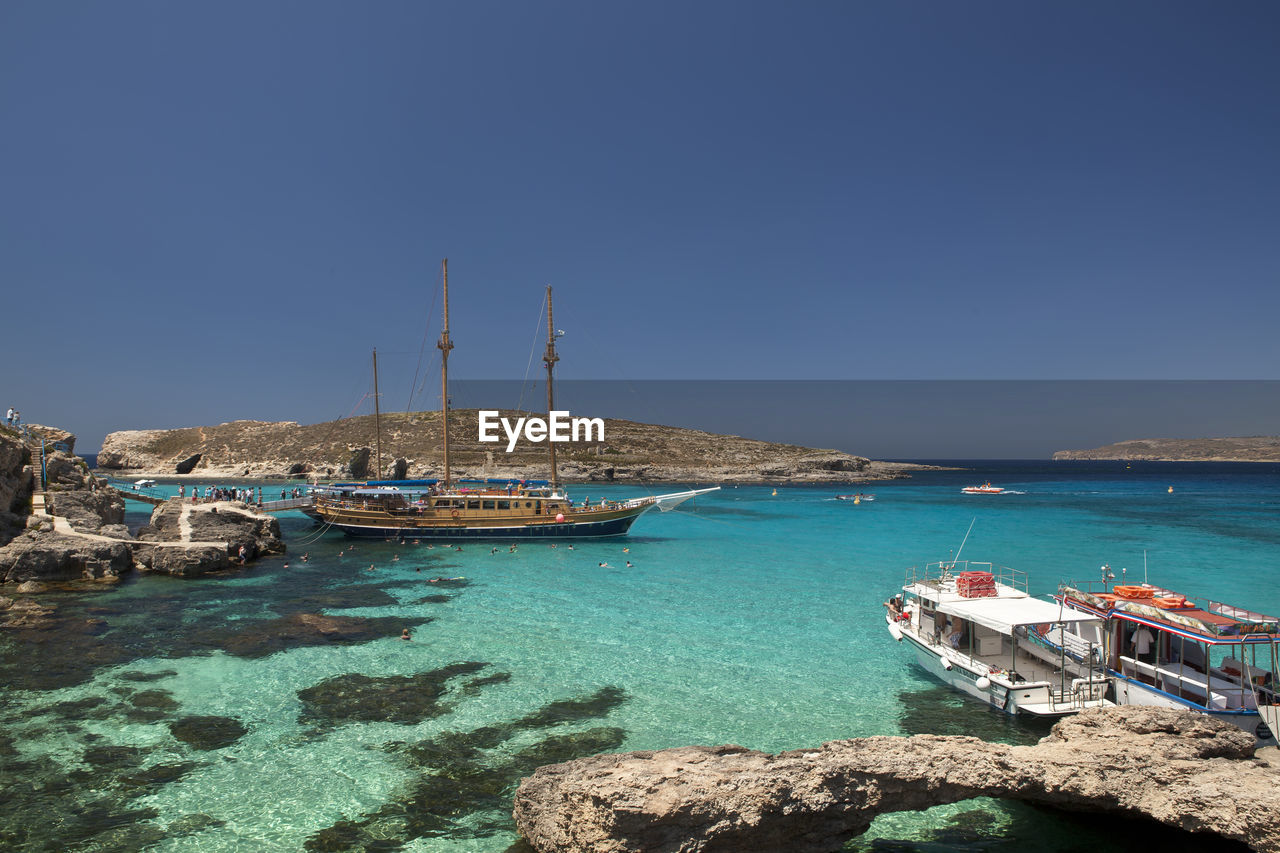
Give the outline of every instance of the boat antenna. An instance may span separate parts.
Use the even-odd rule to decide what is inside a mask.
[[[447,370],[448,355],[454,346],[450,338],[449,325],[447,263],[447,258],[442,260],[443,292],[443,323],[441,337],[437,346],[441,350],[442,366],[442,429],[443,483],[446,490],[451,487],[448,447],[448,426],[449,404]]]
[[[1148,583],[1147,570],[1147,551],[1148,550],[1144,549],[1144,585]]]
[[[375,413],[375,444],[376,450],[375,479],[381,479],[382,474],[381,457],[380,424],[380,397],[378,387],[378,372],[376,350],[376,346],[373,350],[373,370]]]
[[[959,562],[959,558],[964,546],[966,544],[973,527],[976,522],[976,517],[974,517],[959,549],[957,551],[952,563],[952,569]]]
[[[554,364],[559,360],[555,348],[556,331],[553,322],[552,299],[552,287],[547,284],[546,291],[547,315],[547,349],[543,358],[547,371],[547,400],[548,420],[550,424],[554,408],[553,387],[553,372]],[[550,464],[550,484],[553,495],[557,490],[558,482],[555,447],[555,442],[548,440]]]

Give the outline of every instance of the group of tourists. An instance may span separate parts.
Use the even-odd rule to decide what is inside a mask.
[[[197,485],[192,485],[189,494],[192,503],[207,502],[232,501],[261,505],[263,501],[262,487],[257,487],[255,496],[255,489],[251,487],[242,488],[207,486],[203,490]],[[290,497],[296,499],[304,496],[304,490],[301,486],[290,489],[282,489],[280,493],[280,499],[284,500]],[[178,487],[178,497],[185,499],[188,494],[185,485],[181,484]]]

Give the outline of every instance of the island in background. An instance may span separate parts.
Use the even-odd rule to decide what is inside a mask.
[[[1280,436],[1255,436],[1251,437],[1200,438],[1192,439],[1142,439],[1125,441],[1088,450],[1064,450],[1053,453],[1053,460],[1198,461],[1229,462],[1280,462]]]
[[[309,425],[287,422],[236,421],[213,426],[163,430],[118,431],[108,434],[96,459],[99,470],[109,473],[158,477],[237,478],[433,478],[442,474],[442,433],[440,412],[386,413],[381,416],[381,467],[377,466],[378,441],[371,415]],[[932,466],[880,462],[834,450],[825,450],[616,419],[604,419],[604,440],[556,444],[560,479],[571,482],[854,482],[900,478]],[[450,465],[452,477],[546,479],[549,470],[547,444],[521,440],[510,454],[505,443],[481,443],[478,439],[478,409],[463,409],[450,412]],[[538,414],[502,409],[499,416],[513,419]]]

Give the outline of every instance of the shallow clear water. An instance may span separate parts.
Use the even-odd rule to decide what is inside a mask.
[[[973,521],[962,556],[1027,570],[1034,592],[1049,593],[1062,580],[1094,580],[1103,562],[1131,582],[1142,580],[1144,548],[1152,583],[1280,613],[1273,564],[1280,537],[1280,466],[1003,462],[861,487],[877,500],[858,505],[833,499],[849,487],[729,487],[670,513],[645,515],[626,539],[572,544],[463,544],[463,549],[350,541],[318,530],[302,515],[281,516],[290,556],[222,577],[193,580],[138,576],[108,591],[59,595],[56,627],[0,635],[0,669],[8,686],[1,703],[0,783],[19,794],[0,810],[0,840],[8,849],[339,850],[394,845],[380,849],[502,851],[511,844],[510,797],[515,781],[537,764],[595,752],[729,742],[771,752],[872,734],[968,733],[995,740],[1032,743],[1045,729],[1008,720],[937,686],[883,629],[881,603],[900,587],[905,567],[952,556]],[[973,801],[914,815],[883,816],[853,849],[1053,850],[1064,832],[1085,832],[1100,852],[1133,846],[1125,829],[1085,830],[1078,819],[1018,805]],[[187,717],[231,718],[229,736],[198,745],[180,740],[172,726]],[[297,629],[297,613],[352,618],[325,638]],[[386,679],[367,692],[349,679],[324,704],[309,691],[352,673]],[[1020,494],[968,497],[959,487],[988,479]],[[674,490],[591,486],[574,488],[576,498]],[[131,523],[145,521],[148,508],[131,504]]]

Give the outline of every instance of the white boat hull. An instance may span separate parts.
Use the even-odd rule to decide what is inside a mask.
[[[903,639],[911,644],[918,662],[928,673],[952,688],[991,707],[1011,715],[1021,714],[1039,717],[1060,717],[1075,713],[1078,709],[1052,706],[1049,686],[1044,684],[1032,684],[1025,686],[1010,686],[999,682],[963,663],[959,656],[950,656],[947,652],[926,644],[909,631],[890,624],[890,634],[896,627]],[[985,680],[986,686],[979,686]]]

